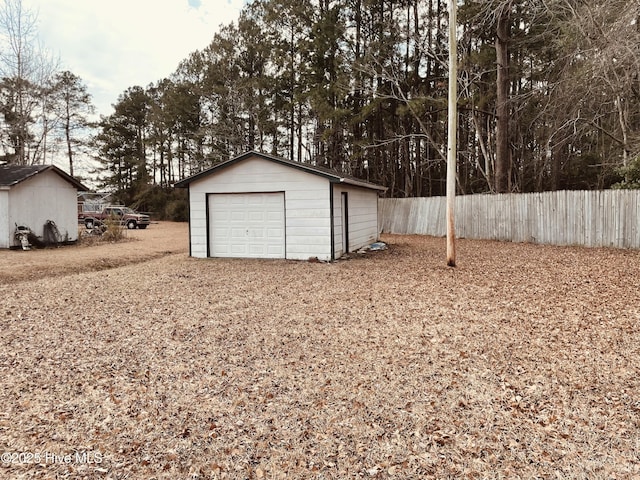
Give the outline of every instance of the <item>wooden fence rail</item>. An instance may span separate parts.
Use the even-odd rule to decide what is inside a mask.
[[[640,248],[640,190],[607,190],[603,191],[563,191],[523,194],[477,195],[457,196],[456,201],[456,236],[462,238],[489,239],[562,245],[604,246],[626,248]],[[385,198],[379,200],[379,220],[381,230],[386,233],[415,234],[442,236],[446,234],[445,212],[446,197],[428,197],[424,198]]]

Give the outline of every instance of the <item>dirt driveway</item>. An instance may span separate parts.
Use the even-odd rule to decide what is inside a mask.
[[[155,222],[144,230],[125,230],[126,241],[115,243],[97,243],[87,241],[65,247],[25,251],[0,249],[0,284],[24,280],[106,269],[129,264],[142,262],[170,254],[188,252],[188,227],[187,223],[165,222]]]
[[[0,479],[407,479],[480,478],[640,479],[640,254],[634,251],[567,248],[460,240],[457,269],[444,267],[445,240],[418,236],[386,236],[390,250],[336,263],[188,258],[186,250],[186,226],[168,224],[133,233],[140,240],[114,246],[46,252],[1,252],[0,271],[15,281],[0,284],[0,454]],[[15,282],[16,258],[28,259],[21,282]],[[98,259],[111,266],[129,257],[132,264],[94,271]]]

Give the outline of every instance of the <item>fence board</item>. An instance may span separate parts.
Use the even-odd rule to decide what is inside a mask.
[[[605,246],[627,248],[640,248],[640,190],[607,190],[603,191],[562,191],[524,194],[472,195],[456,197],[456,235],[461,238],[489,239],[562,245]],[[444,236],[446,232],[446,197],[424,197],[420,198],[385,198],[379,200],[380,224],[381,231],[391,233]]]

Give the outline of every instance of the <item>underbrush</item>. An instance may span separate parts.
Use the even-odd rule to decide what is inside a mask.
[[[92,229],[88,229],[83,226],[79,226],[79,243],[85,245],[93,245],[103,243],[115,243],[128,240],[127,230],[125,225],[121,225],[118,219],[107,219],[102,224],[94,226]]]

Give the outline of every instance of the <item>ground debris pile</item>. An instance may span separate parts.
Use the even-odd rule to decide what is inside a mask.
[[[115,269],[3,284],[0,317],[0,452],[48,452],[71,461],[4,462],[0,467],[1,478],[205,479],[448,478],[640,478],[640,332],[640,258],[637,252],[552,247],[459,240],[457,269],[445,267],[445,240],[410,236],[384,236],[388,249],[354,262],[319,263],[284,261],[192,259],[181,253]]]

